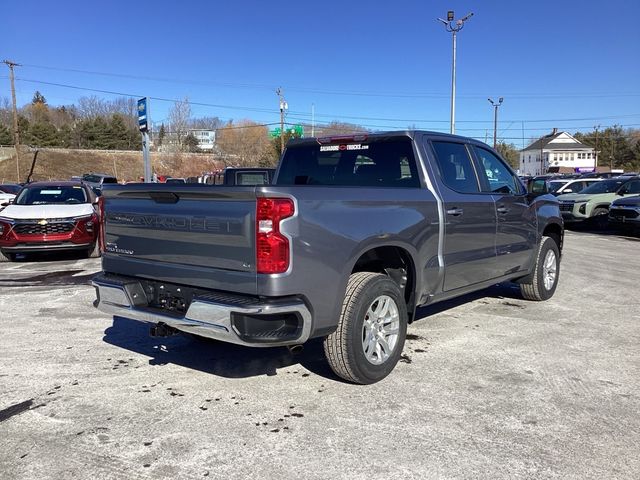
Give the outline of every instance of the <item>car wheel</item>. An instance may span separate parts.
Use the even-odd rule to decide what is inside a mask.
[[[594,227],[598,230],[605,230],[608,225],[608,209],[602,207],[598,207],[594,209],[591,219],[592,217]]]
[[[328,362],[334,372],[343,379],[358,384],[371,384],[383,379],[393,370],[401,356],[405,341],[408,317],[406,304],[398,285],[386,275],[369,272],[361,272],[350,275],[337,330],[324,340],[324,351]]]
[[[7,253],[0,251],[0,263],[11,262],[13,262],[15,259],[15,254]]]
[[[534,272],[522,282],[520,284],[521,293],[526,300],[543,301],[551,298],[554,294],[557,287],[560,270],[560,253],[557,243],[550,237],[543,236],[539,247],[535,265]]]

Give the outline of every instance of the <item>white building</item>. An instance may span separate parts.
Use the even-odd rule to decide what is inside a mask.
[[[567,132],[559,132],[554,128],[553,132],[537,140],[520,152],[520,162],[519,175],[540,175],[553,171],[557,172],[562,171],[583,172],[594,171],[596,166],[596,160],[594,148],[581,143]]]
[[[216,130],[193,129],[188,131],[188,133],[193,134],[198,141],[198,148],[204,151],[213,150],[215,144],[216,138]]]

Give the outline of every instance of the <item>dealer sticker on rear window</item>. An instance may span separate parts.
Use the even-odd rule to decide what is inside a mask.
[[[339,151],[362,150],[366,150],[370,147],[368,145],[356,144],[342,144],[338,145],[324,145],[320,146],[320,152],[327,151]]]

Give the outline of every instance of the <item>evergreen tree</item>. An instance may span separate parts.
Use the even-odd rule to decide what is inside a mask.
[[[0,124],[0,145],[13,145],[14,141],[13,136],[10,130],[5,126]]]
[[[105,143],[108,149],[126,150],[129,146],[128,135],[128,129],[123,118],[120,114],[114,114],[111,118],[107,129],[105,133]]]
[[[59,141],[57,129],[49,122],[42,122],[31,125],[30,130],[30,139],[29,144],[39,147],[53,147],[59,145]]]
[[[199,150],[199,146],[198,148],[199,143],[197,139],[193,134],[194,133],[189,133],[184,137],[183,142],[183,149],[188,152],[198,152]]]
[[[164,124],[161,124],[158,135],[157,144],[158,147],[162,146],[166,133],[165,129]]]
[[[32,99],[32,103],[33,105],[40,104],[46,104],[47,102],[45,97],[38,91],[36,91]]]
[[[69,148],[73,146],[73,133],[72,129],[69,125],[65,124],[58,130],[58,146],[65,148]]]

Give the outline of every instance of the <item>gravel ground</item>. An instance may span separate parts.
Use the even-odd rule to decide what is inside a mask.
[[[183,336],[160,339],[149,338],[145,324],[101,314],[92,307],[94,292],[87,282],[100,267],[99,260],[49,259],[0,265],[0,475],[1,479],[302,478],[306,479],[543,478],[640,478],[640,239],[568,231],[558,291],[553,299],[543,303],[525,302],[514,287],[504,285],[418,311],[420,319],[411,325],[402,361],[387,379],[373,386],[353,386],[337,380],[324,363],[320,342],[309,343],[302,354],[292,356],[285,348],[251,349]]]

